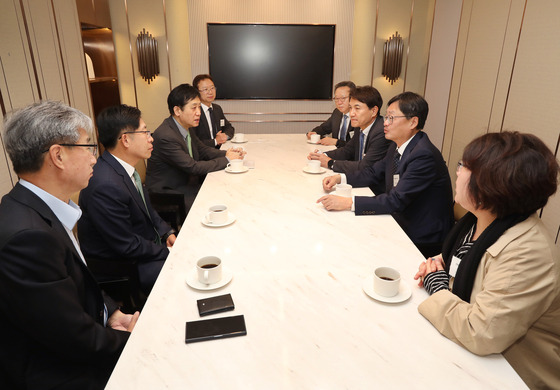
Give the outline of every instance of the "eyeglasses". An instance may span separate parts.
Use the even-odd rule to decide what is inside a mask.
[[[458,161],[456,171],[458,172],[463,166],[464,168],[464,164],[462,160]]]
[[[388,122],[388,123],[390,126],[393,122],[394,118],[406,117],[408,116],[403,115],[399,116],[387,115],[389,116],[385,116],[384,121]]]
[[[98,148],[98,144],[72,144],[62,143],[60,144],[56,144],[58,145],[66,147],[72,147],[76,146],[81,147],[86,147],[93,156],[97,157]],[[44,150],[42,153],[44,153],[49,152],[50,148],[49,146],[49,149]]]
[[[144,134],[148,136],[151,136],[151,131],[147,130],[143,131],[130,131],[124,132],[120,135],[118,139],[121,139],[123,134]]]
[[[204,93],[212,92],[216,90],[215,86],[211,86],[213,87],[203,88],[205,89],[200,89],[199,92]]]
[[[346,100],[349,96],[344,96],[342,97],[334,97],[332,100],[336,102],[341,102]]]

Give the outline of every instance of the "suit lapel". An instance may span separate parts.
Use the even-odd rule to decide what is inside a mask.
[[[409,159],[410,155],[416,146],[424,136],[424,133],[421,131],[414,136],[406,148],[402,156],[401,157],[399,165],[397,172],[400,173],[402,169],[403,166],[406,165],[408,159]]]
[[[127,188],[131,196],[142,211],[150,220],[152,218],[148,213],[146,206],[139,193],[138,190],[134,184],[124,168],[109,152],[105,152],[99,159],[102,160],[107,164],[122,178],[124,186]]]

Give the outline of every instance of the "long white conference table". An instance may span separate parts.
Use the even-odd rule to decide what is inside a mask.
[[[235,145],[228,142],[224,147],[241,146],[247,151],[246,161],[254,163],[254,169],[236,174],[219,171],[208,175],[108,384],[107,389],[435,389],[514,389],[527,388],[502,355],[476,356],[444,337],[418,313],[417,306],[428,296],[412,279],[423,257],[391,216],[356,216],[351,211],[329,212],[315,201],[324,194],[321,181],[330,171],[320,174],[305,174],[306,155],[314,149],[328,150],[332,148],[307,144],[304,135],[246,135],[247,143]],[[196,299],[231,293],[236,310],[202,318],[213,318],[244,314],[247,330],[247,336],[185,344],[185,322],[200,319]],[[390,266],[400,271],[403,281],[412,291],[411,298],[401,303],[384,303],[370,298],[361,287],[377,266]],[[219,289],[210,291],[195,290],[186,284],[186,278],[192,275],[197,259],[209,255],[221,257],[225,269],[233,274],[232,282]],[[209,207],[216,204],[226,204],[237,219],[231,225],[217,228],[207,227],[202,222]],[[365,189],[353,189],[353,194],[372,194]]]

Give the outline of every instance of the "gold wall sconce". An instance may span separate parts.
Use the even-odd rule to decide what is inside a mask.
[[[383,53],[382,74],[387,80],[391,82],[391,86],[399,78],[401,71],[403,55],[403,41],[401,36],[397,33],[388,39],[384,44]]]
[[[143,79],[150,84],[159,73],[158,48],[158,44],[156,39],[144,29],[141,33],[138,34],[136,43],[137,49],[138,64],[139,72]]]

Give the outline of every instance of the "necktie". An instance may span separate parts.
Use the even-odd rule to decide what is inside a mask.
[[[146,203],[144,194],[140,177],[137,171],[135,170],[133,174],[133,176],[136,188],[138,191],[141,197],[150,220],[151,222],[151,217]],[[161,244],[161,238],[155,227],[154,228],[153,223],[152,221],[152,226],[156,234],[154,241],[155,242],[159,244]]]
[[[187,137],[186,135],[185,140],[187,144],[189,155],[194,158],[192,151],[191,139],[189,130],[187,130]]]
[[[395,153],[393,161],[392,172],[391,170],[393,176],[397,171],[400,160],[400,154],[397,149],[397,151]]]
[[[213,109],[211,106],[208,110],[211,123],[210,122],[210,126],[212,130],[212,138],[216,138],[215,137],[217,133],[217,130],[215,125],[215,121],[213,115]]]
[[[364,145],[364,135],[363,131],[360,131],[360,143],[359,160],[361,161],[363,157]]]
[[[339,139],[344,141],[346,140],[347,128],[347,120],[348,118],[346,114],[343,117],[343,121],[342,128],[339,135]]]

